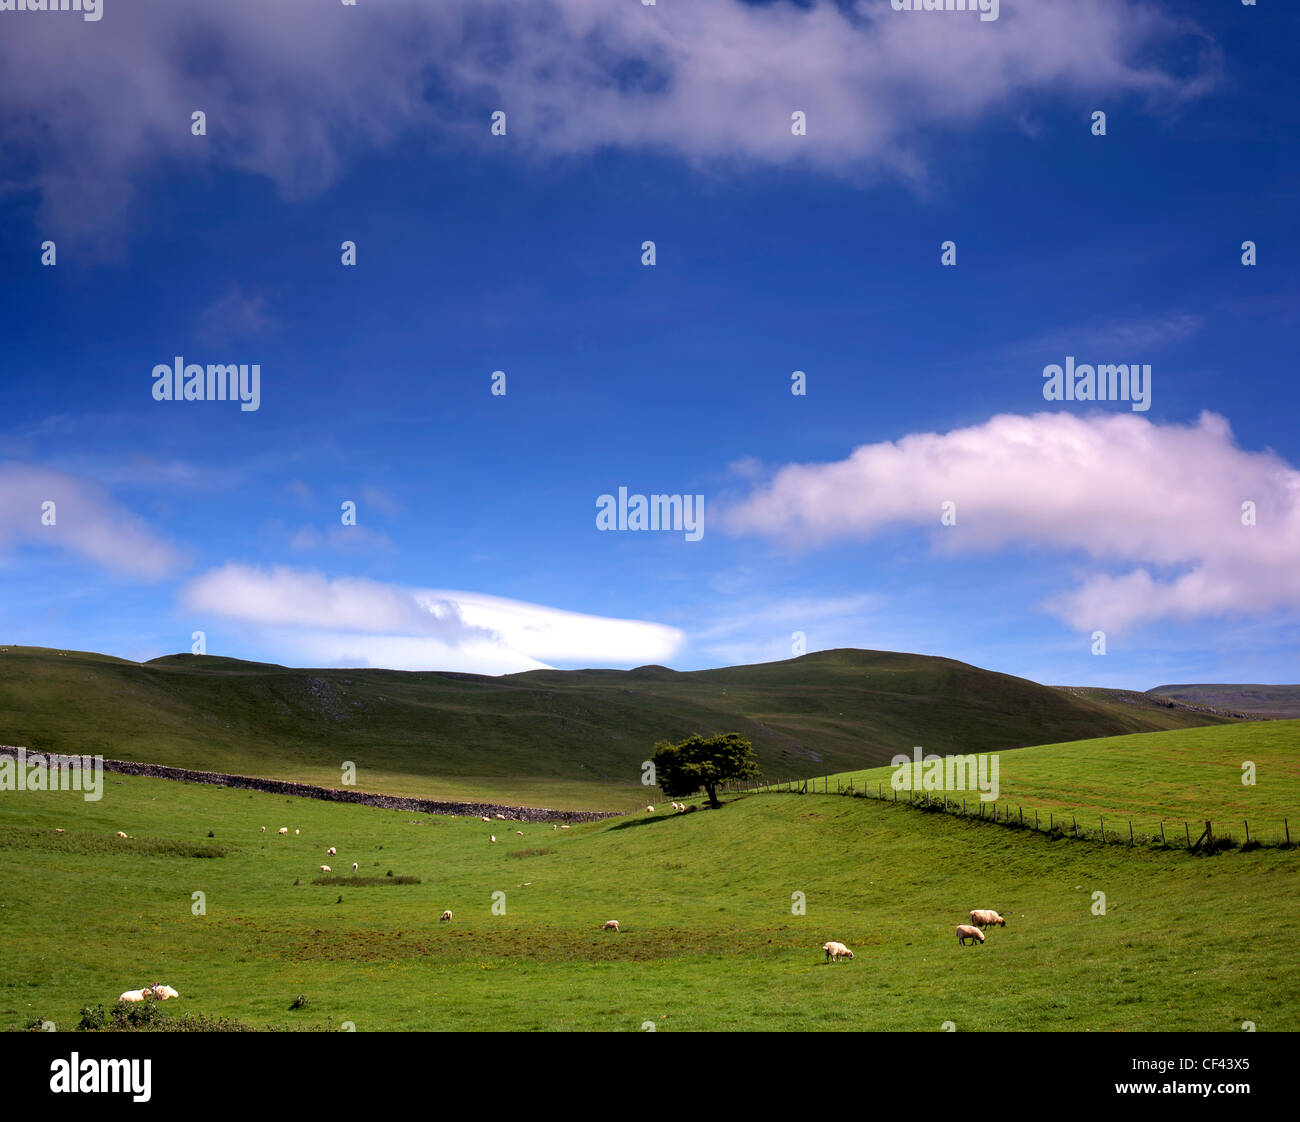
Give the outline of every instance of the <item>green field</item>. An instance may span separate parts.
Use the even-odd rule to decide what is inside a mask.
[[[1126,832],[1130,821],[1136,837],[1159,837],[1162,821],[1169,840],[1185,844],[1187,822],[1194,839],[1207,819],[1214,823],[1215,836],[1245,841],[1248,822],[1252,840],[1284,842],[1288,819],[1293,840],[1300,843],[1300,720],[1284,720],[1097,739],[1027,748],[999,754],[999,807],[1039,812],[1044,824],[1052,814],[1069,825],[1073,819],[1090,832],[1100,833],[1099,818],[1106,817],[1106,831]],[[852,781],[855,789],[889,793],[893,768],[880,768],[829,776],[831,791]],[[1242,784],[1244,762],[1255,764],[1254,785]],[[819,777],[813,785],[821,789],[827,777]],[[968,809],[975,806],[975,796],[968,796]]]
[[[102,802],[86,804],[77,793],[0,793],[0,1026],[21,1025],[36,1017],[72,1029],[83,1006],[110,1002],[126,989],[162,980],[183,995],[166,1006],[256,1024],[354,1024],[357,1029],[590,1030],[824,1029],[959,1030],[1240,1030],[1246,1020],[1262,1031],[1300,1029],[1300,980],[1293,966],[1300,907],[1300,859],[1294,849],[1234,850],[1207,857],[1049,838],[863,799],[758,795],[690,815],[636,815],[555,831],[549,826],[435,817],[109,774]],[[1010,922],[980,947],[957,947],[953,928],[974,907],[996,907]],[[419,885],[314,885],[322,862],[348,878],[355,860],[363,877],[419,877]],[[1205,745],[1189,746],[1183,762],[1175,741],[1160,767],[1195,784]],[[1114,754],[1104,801],[1111,806],[1132,780]],[[856,960],[827,966],[818,947],[830,938],[849,944]],[[190,914],[194,892],[205,893],[207,915]],[[1199,734],[1211,737],[1270,726],[1234,726]],[[806,915],[791,914],[795,892],[806,897]],[[506,914],[491,913],[496,892],[505,892]],[[1097,892],[1105,893],[1105,915],[1092,914]],[[597,929],[615,917],[621,934]]]
[[[683,673],[656,666],[634,670],[538,671],[494,678],[463,674],[334,669],[302,670],[207,656],[172,656],[140,664],[95,654],[13,646],[0,651],[0,743],[339,787],[344,760],[357,764],[357,789],[445,800],[481,800],[570,809],[628,810],[644,802],[640,769],[658,739],[737,731],[749,737],[769,778],[873,767],[919,743],[934,752],[985,751],[1110,735],[1224,723],[1222,718],[1193,708],[1171,708],[1139,692],[1057,689],[943,658],[856,650],[826,651],[776,663]]]

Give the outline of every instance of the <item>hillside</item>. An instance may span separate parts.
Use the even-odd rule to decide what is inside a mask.
[[[1222,722],[1198,711],[1072,693],[942,658],[857,650],[819,652],[780,662],[693,672],[646,666],[635,670],[535,671],[503,677],[349,669],[304,670],[207,656],[175,655],[140,664],[93,654],[11,646],[0,654],[0,743],[339,786],[343,761],[356,762],[359,789],[450,799],[478,799],[580,809],[621,809],[639,802],[641,765],[661,737],[738,730],[751,737],[767,776],[800,775],[869,767],[920,744],[929,752],[980,751]]]
[[[1105,816],[1107,830],[1125,832],[1131,820],[1137,838],[1158,837],[1164,821],[1167,835],[1184,845],[1184,821],[1192,827],[1211,819],[1217,836],[1245,840],[1247,821],[1254,841],[1283,842],[1289,819],[1292,841],[1300,841],[1300,720],[1256,722],[1096,739],[1031,747],[999,756],[999,807],[1023,807],[1027,816],[1038,810],[1045,824],[1050,813],[1069,824],[1073,816],[1090,835],[1099,832],[1099,817]],[[890,792],[891,767],[851,772],[855,789]],[[1247,760],[1255,765],[1255,783],[1242,784],[1243,765]],[[833,794],[837,782],[847,785],[851,775],[830,776],[829,787]]]
[[[1211,858],[1060,841],[860,799],[750,795],[712,812],[629,817],[557,831],[547,824],[488,824],[134,777],[111,777],[101,803],[40,791],[7,804],[0,826],[0,900],[5,900],[5,970],[0,973],[0,1027],[49,1019],[63,1032],[76,1027],[82,1008],[111,1002],[126,988],[164,980],[182,995],[166,1012],[199,1012],[259,1025],[354,1025],[357,1030],[640,1031],[649,1019],[661,1030],[880,1030],[938,1032],[948,1020],[959,1030],[1239,1031],[1246,1020],[1263,1032],[1300,1029],[1294,946],[1300,915],[1300,861],[1291,850],[1236,851]],[[981,948],[958,947],[953,930],[972,907],[996,907],[1008,920]],[[832,937],[854,948],[856,961],[827,966],[819,946]],[[330,883],[317,883],[326,845],[338,848]],[[206,917],[190,914],[196,888],[206,893]],[[489,845],[485,834],[504,825],[504,844]],[[792,892],[806,895],[806,913],[792,911]],[[599,930],[612,917],[620,933]]]
[[[1161,686],[1146,692],[1153,697],[1167,697],[1181,703],[1212,707],[1216,709],[1242,711],[1271,718],[1300,718],[1300,685],[1216,684],[1184,684]]]

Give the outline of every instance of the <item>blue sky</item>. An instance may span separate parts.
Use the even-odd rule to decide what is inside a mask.
[[[1045,681],[1146,688],[1170,681],[1296,681],[1300,446],[1296,422],[1296,16],[1275,4],[1005,4],[992,24],[963,13],[894,13],[887,4],[567,4],[364,8],[234,5],[198,16],[106,1],[103,21],[86,24],[70,13],[3,13],[0,262],[13,297],[0,307],[0,639],[142,659],[189,648],[198,629],[209,653],[282,662],[482,671],[660,662],[682,669],[789,657],[796,644],[922,651]],[[153,400],[151,370],[180,354],[189,362],[260,364],[261,406]],[[1044,401],[1043,366],[1066,359],[1152,366],[1151,405]],[[618,491],[705,496],[705,534],[597,530],[596,501]],[[208,112],[208,136],[190,134],[191,109]],[[790,111],[807,112],[807,136],[790,134]],[[957,502],[956,526],[940,526],[940,502]],[[357,266],[339,263],[344,239],[357,242]],[[489,135],[496,108],[507,111],[507,135]],[[1241,265],[1244,240],[1258,243],[1258,264]],[[57,242],[57,266],[40,264],[45,240]],[[807,395],[791,395],[794,370],[807,372]],[[341,525],[343,502],[357,503],[357,526]],[[1241,525],[1240,503],[1257,504],[1256,525]]]

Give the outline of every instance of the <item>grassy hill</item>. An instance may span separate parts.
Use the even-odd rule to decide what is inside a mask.
[[[1167,697],[1182,703],[1212,707],[1217,709],[1242,711],[1272,718],[1300,718],[1300,685],[1208,684],[1161,685],[1147,693],[1154,697]]]
[[[1137,836],[1158,836],[1162,820],[1168,833],[1184,840],[1183,822],[1191,823],[1194,839],[1198,822],[1214,821],[1216,835],[1245,841],[1245,823],[1249,820],[1252,839],[1274,841],[1285,838],[1284,819],[1289,819],[1292,839],[1300,843],[1300,719],[1247,723],[1088,740],[1032,747],[999,755],[999,806],[1023,806],[1027,814],[1037,809],[1046,823],[1050,813],[1069,823],[1072,815],[1089,831],[1099,831],[1099,815],[1107,819],[1107,830],[1125,831],[1131,819]],[[830,776],[830,790],[852,778],[856,789],[889,790],[893,769],[886,767]],[[1255,785],[1242,784],[1244,762],[1255,764]]]
[[[434,798],[474,799],[581,809],[627,809],[642,801],[641,766],[659,738],[738,730],[751,737],[766,775],[798,775],[872,766],[918,744],[933,752],[984,751],[1098,736],[1221,723],[1224,718],[1142,697],[1060,690],[942,658],[857,650],[832,650],[774,663],[683,673],[656,666],[630,670],[537,671],[501,677],[350,669],[304,670],[209,656],[176,655],[140,664],[95,654],[10,646],[0,656],[0,743],[339,786],[343,761],[357,763],[357,788]]]
[[[357,1030],[620,1030],[813,1029],[968,1030],[1238,1030],[1249,1020],[1261,1031],[1300,1030],[1300,978],[1294,968],[1294,938],[1300,919],[1300,862],[1294,850],[1234,851],[1207,858],[1059,841],[860,799],[750,796],[714,812],[620,818],[560,831],[541,826],[442,818],[141,778],[109,776],[102,803],[63,793],[0,794],[0,919],[5,935],[5,969],[0,974],[0,1027],[48,1019],[67,1031],[84,1005],[111,1004],[121,991],[162,980],[183,995],[165,1007],[233,1017],[251,1024],[354,1024]],[[981,947],[957,947],[953,928],[971,908],[988,906],[1009,918]],[[348,887],[313,883],[324,861],[348,877],[419,876],[420,884]],[[826,966],[819,944],[834,937],[855,949],[855,961]],[[191,914],[194,892],[204,892],[206,915]],[[611,917],[622,923],[619,935],[597,929]],[[493,914],[493,893],[504,893],[505,914]],[[806,898],[806,914],[793,914],[794,893]],[[1093,914],[1097,892],[1105,893],[1105,915]]]

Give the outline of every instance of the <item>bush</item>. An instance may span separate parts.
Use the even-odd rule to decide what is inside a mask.
[[[77,1026],[77,1031],[98,1031],[104,1028],[106,1024],[106,1015],[104,1006],[101,1004],[94,1007],[83,1007],[80,1012],[80,1020]]]

